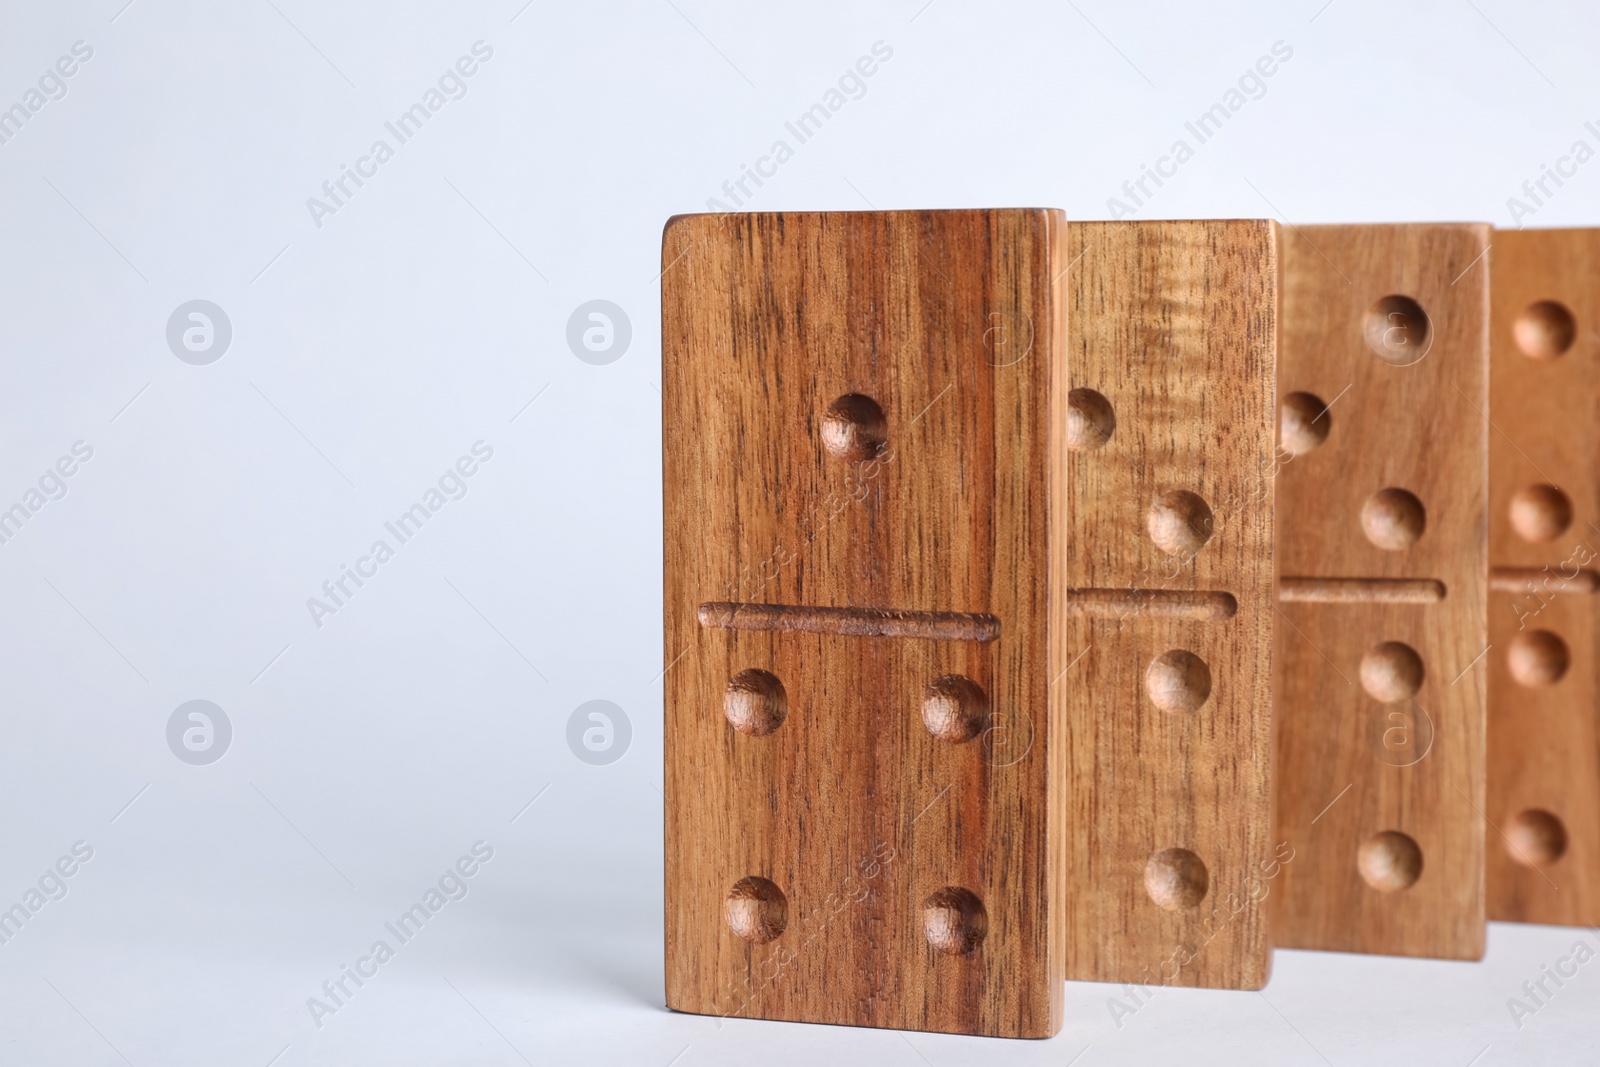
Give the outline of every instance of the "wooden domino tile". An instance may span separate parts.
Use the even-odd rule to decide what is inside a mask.
[[[1596,499],[1597,405],[1600,387],[1600,230],[1496,231],[1490,256],[1492,278],[1489,479],[1489,540],[1490,562],[1488,688],[1488,912],[1491,919],[1588,926],[1600,924],[1600,725],[1597,721],[1596,654],[1600,543],[1600,508]]]
[[[1071,766],[1068,778],[1067,975],[1076,980],[1259,989],[1266,981],[1271,948],[1265,903],[1276,861],[1271,831],[1271,665],[1274,612],[1273,479],[1277,282],[1273,222],[1073,223],[1069,228],[1067,390],[1065,470],[1056,486],[1064,536],[1052,537],[1053,563],[1065,586],[1057,595],[1052,699],[1065,702]]]
[[[1484,952],[1484,720],[1487,572],[1486,542],[1488,229],[1485,225],[1291,226],[1282,231],[1283,296],[1278,375],[1285,461],[1278,475],[1277,516],[1281,614],[1276,634],[1278,832],[1295,852],[1274,886],[1276,943],[1285,947],[1476,959]]]
[[[666,983],[669,1008],[704,1014],[1022,1037],[1047,1037],[1061,1027],[1064,966],[1064,743],[1047,691],[1053,665],[1047,635],[1051,380],[1064,326],[1058,302],[1064,222],[1056,211],[976,211],[683,216],[667,224],[662,263],[665,531],[665,785]]]

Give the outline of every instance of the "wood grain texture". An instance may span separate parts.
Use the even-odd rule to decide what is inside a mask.
[[[1482,257],[1489,231],[1480,225],[1290,227],[1282,232],[1283,303],[1278,384],[1283,395],[1306,392],[1328,405],[1326,439],[1286,462],[1278,476],[1278,544],[1282,575],[1442,582],[1449,595],[1434,603],[1293,601],[1282,604],[1277,640],[1278,829],[1296,853],[1274,890],[1277,943],[1285,947],[1476,959],[1484,949],[1484,678],[1486,563],[1485,514],[1488,269]],[[1422,682],[1412,698],[1386,704],[1368,693],[1408,689],[1405,656],[1382,642],[1401,642],[1421,657]],[[1427,314],[1426,328],[1407,314],[1407,299],[1417,302]]]
[[[1596,403],[1600,390],[1600,230],[1496,231],[1492,258],[1491,416],[1498,431],[1490,436],[1489,545],[1496,578],[1489,600],[1488,815],[1500,832],[1492,831],[1487,851],[1488,912],[1491,919],[1588,926],[1600,923],[1600,726],[1597,722],[1597,610],[1593,570],[1584,567],[1600,556],[1600,503],[1596,496],[1596,471],[1600,461]],[[1544,483],[1558,487],[1571,504],[1570,526],[1548,541],[1530,541],[1517,532],[1510,518],[1518,492]],[[1568,310],[1576,328],[1570,348],[1553,358],[1529,358],[1517,342],[1517,327],[1532,304],[1555,300]],[[1520,638],[1540,630],[1556,635],[1567,646],[1571,663],[1554,685],[1531,687],[1516,681],[1508,658]],[[1558,819],[1566,840],[1565,854],[1535,866],[1517,860],[1526,813],[1544,811]]]
[[[666,988],[670,1008],[708,1014],[1023,1037],[1045,1037],[1060,1029],[1065,949],[1062,867],[1064,743],[1047,695],[1051,664],[1047,638],[1051,353],[1064,328],[1057,301],[1063,223],[1058,212],[1009,210],[677,217],[665,228],[662,283],[665,558]],[[994,615],[1002,627],[994,642],[702,627],[696,609],[706,601]],[[982,735],[961,745],[936,738],[923,721],[923,700],[933,682],[957,675],[977,683],[991,706]],[[770,672],[783,686],[788,714],[764,736],[738,732],[722,711],[729,678],[751,669]],[[767,698],[754,682],[739,691],[741,709]],[[970,690],[945,685],[946,713]],[[753,715],[746,728],[766,729],[781,717]]]
[[[1070,979],[1256,989],[1268,978],[1270,944],[1264,895],[1276,867],[1271,831],[1270,668],[1275,597],[1272,537],[1276,311],[1275,225],[1269,222],[1073,223],[1068,229],[1066,372],[1054,392],[1055,424],[1068,424],[1071,390],[1090,390],[1108,400],[1116,425],[1104,445],[1051,454],[1058,467],[1051,541],[1052,585],[1065,590],[1125,590],[1129,610],[1107,616],[1077,612],[1069,595],[1053,598],[1052,701],[1063,706],[1070,747],[1066,974]],[[1136,609],[1155,588],[1171,593],[1224,593],[1237,602],[1234,611],[1201,618]],[[1205,506],[1166,506],[1174,492],[1196,494]],[[1158,547],[1157,538],[1180,549],[1174,556]],[[1079,425],[1101,410],[1093,401]],[[1102,435],[1082,435],[1091,447]]]

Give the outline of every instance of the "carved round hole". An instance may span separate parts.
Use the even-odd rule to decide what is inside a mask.
[[[1530,359],[1543,360],[1556,358],[1568,351],[1576,337],[1577,327],[1571,311],[1558,301],[1544,300],[1529,305],[1513,322],[1513,339],[1517,348]]]
[[[1388,830],[1374,834],[1361,844],[1358,850],[1357,863],[1360,876],[1371,887],[1379,892],[1390,893],[1407,889],[1417,881],[1423,869],[1422,852],[1414,839],[1399,831]]]
[[[1425,668],[1420,656],[1410,645],[1395,641],[1386,641],[1375,646],[1364,655],[1360,664],[1360,677],[1363,689],[1378,702],[1387,703],[1410,699],[1419,691],[1425,677]]]
[[[1564,855],[1568,844],[1568,836],[1562,821],[1553,813],[1540,809],[1529,809],[1521,812],[1511,820],[1506,829],[1508,853],[1514,861],[1527,867],[1541,868],[1556,862]]]
[[[725,901],[725,918],[730,929],[743,940],[758,944],[770,942],[782,934],[787,924],[787,900],[782,891],[771,881],[763,877],[751,876],[740,879],[730,888]]]
[[[748,736],[763,736],[773,733],[782,725],[788,714],[786,692],[780,680],[771,672],[760,669],[748,669],[739,672],[730,679],[725,689],[723,706],[726,718],[737,731]]]
[[[1327,406],[1319,397],[1307,392],[1293,392],[1283,398],[1280,409],[1280,442],[1285,451],[1296,457],[1306,454],[1325,442],[1330,432],[1332,418]]]
[[[1523,686],[1538,687],[1553,685],[1564,677],[1570,665],[1570,653],[1564,640],[1553,632],[1543,629],[1520,632],[1513,638],[1507,651],[1507,666],[1514,680]]]
[[[1104,447],[1113,434],[1116,424],[1114,412],[1109,401],[1101,393],[1085,388],[1074,388],[1068,394],[1067,446],[1071,451],[1091,451]]]
[[[971,679],[961,675],[945,675],[932,682],[925,692],[922,707],[923,720],[930,733],[939,740],[954,744],[963,744],[978,737],[987,724],[990,710],[988,698],[981,686]]]
[[[879,453],[887,440],[887,422],[881,407],[870,397],[852,393],[840,397],[829,406],[824,416],[821,431],[823,445],[830,454],[841,460],[856,461],[871,459]]]
[[[1208,700],[1212,686],[1212,678],[1207,664],[1198,656],[1186,650],[1171,650],[1155,658],[1147,669],[1145,678],[1146,690],[1152,703],[1164,711],[1172,713],[1197,711]]]
[[[1360,515],[1362,529],[1369,542],[1380,549],[1397,551],[1409,548],[1422,536],[1426,525],[1426,512],[1420,500],[1407,490],[1390,487],[1375,493],[1363,504]]]
[[[925,937],[930,945],[941,953],[958,956],[971,954],[979,948],[987,933],[988,917],[981,900],[972,892],[962,887],[948,886],[937,890],[926,899],[923,905],[923,924]]]
[[[1379,359],[1394,366],[1406,366],[1418,362],[1427,354],[1432,342],[1431,324],[1425,311],[1414,299],[1401,295],[1389,295],[1377,301],[1367,313],[1363,325],[1363,335],[1368,346]]]
[[[1523,539],[1532,542],[1544,542],[1556,539],[1570,527],[1573,517],[1573,507],[1567,495],[1555,486],[1546,483],[1521,487],[1512,496],[1509,507],[1509,516],[1512,527]]]
[[[1191,491],[1174,489],[1163,493],[1153,501],[1147,513],[1147,531],[1152,540],[1163,552],[1174,556],[1195,554],[1207,543],[1213,533],[1213,514],[1206,501]]]
[[[1145,888],[1152,901],[1165,910],[1174,911],[1197,906],[1205,897],[1209,888],[1209,874],[1203,861],[1192,851],[1180,848],[1168,848],[1152,855],[1148,861],[1144,873]]]

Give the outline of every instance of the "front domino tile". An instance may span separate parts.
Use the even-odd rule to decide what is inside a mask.
[[[665,553],[666,970],[668,1007],[701,1014],[1019,1037],[1048,1037],[1062,1026],[1062,800],[1050,789],[1061,773],[1065,745],[1046,697],[1051,666],[1047,634],[1051,383],[1062,324],[1056,293],[1064,225],[1058,211],[975,211],[689,215],[668,223],[662,253]]]

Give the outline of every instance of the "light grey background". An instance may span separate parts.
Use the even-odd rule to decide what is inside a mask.
[[[1167,990],[1116,1026],[1105,986],[1069,985],[1067,1028],[1052,1042],[1022,1043],[675,1016],[661,1009],[659,235],[670,214],[700,210],[881,40],[894,55],[747,203],[763,210],[1049,205],[1092,219],[1280,40],[1294,56],[1134,217],[1270,216],[1293,221],[1476,219],[1511,224],[1507,201],[1600,121],[1599,21],[1579,5],[1488,0],[1131,5],[837,0],[790,6],[659,0],[626,3],[328,4],[294,0],[99,0],[0,7],[0,108],[16,103],[79,40],[94,54],[0,149],[0,507],[10,507],[78,440],[94,454],[0,551],[0,908],[13,904],[80,840],[94,853],[0,950],[0,1063],[43,1064],[844,1063],[1570,1063],[1595,1059],[1600,963],[1590,963],[1518,1030],[1505,1001],[1589,932],[1494,925],[1484,965],[1283,952],[1266,994]],[[480,840],[494,851],[452,901],[319,1028],[306,1005],[398,917]],[[319,228],[306,202],[359,157],[478,40],[494,55]],[[188,700],[214,701],[232,723],[231,749],[209,766],[182,762],[167,745],[168,717]],[[632,721],[631,748],[609,765],[581,762],[567,746],[568,717],[589,700],[614,701]],[[609,365],[581,361],[566,345],[568,316],[589,300],[611,300],[630,316],[632,345]],[[196,298],[224,308],[234,336],[220,361],[190,366],[166,346],[167,317]],[[494,453],[408,544],[384,530],[480,440]],[[382,537],[396,554],[319,629],[305,602]],[[1526,222],[1596,224],[1600,163],[1589,163]]]

